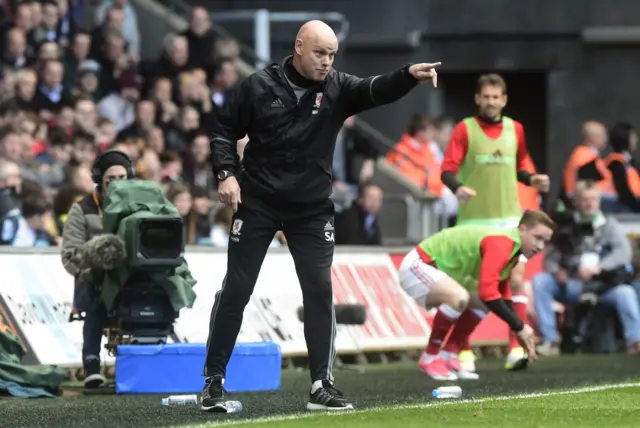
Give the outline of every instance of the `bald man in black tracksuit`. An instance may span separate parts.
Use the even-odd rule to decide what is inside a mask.
[[[332,366],[335,355],[334,341],[336,330],[331,281],[331,267],[334,249],[334,207],[331,199],[331,168],[337,134],[347,117],[372,108],[396,101],[422,81],[436,79],[435,64],[408,65],[390,74],[362,79],[331,69],[338,43],[331,29],[319,20],[303,25],[297,37],[294,55],[253,74],[239,85],[218,117],[218,126],[211,143],[212,161],[219,184],[220,200],[236,208],[230,233],[227,273],[212,310],[205,368],[206,383],[202,395],[202,409],[206,411],[226,412],[223,384],[227,365],[241,326],[243,313],[252,293],[269,244],[278,230],[283,231],[294,260],[303,295],[305,321],[304,325],[312,384],[307,410],[340,410],[353,408],[333,385]],[[242,166],[237,159],[236,141],[249,135]]]

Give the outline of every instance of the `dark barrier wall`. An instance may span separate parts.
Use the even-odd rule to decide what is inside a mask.
[[[559,180],[562,167],[571,150],[579,141],[580,124],[587,119],[601,120],[609,126],[618,120],[627,120],[640,127],[640,45],[595,45],[583,43],[580,34],[583,28],[594,26],[640,26],[640,1],[633,0],[379,0],[374,2],[363,0],[304,1],[252,0],[207,0],[198,2],[217,9],[248,9],[340,11],[346,15],[352,26],[337,68],[360,75],[380,74],[410,61],[443,61],[441,76],[445,95],[448,73],[477,73],[488,70],[503,72],[532,71],[546,74],[541,89],[546,92],[545,97],[535,97],[535,102],[546,102],[546,117],[532,122],[547,129],[539,130],[540,140],[529,144],[542,144],[554,150],[542,150],[543,159],[536,159],[541,166]],[[367,113],[363,116],[390,137],[396,139],[403,130],[408,116],[414,112],[421,111],[436,114],[447,110],[447,103],[425,88],[421,88],[401,103]],[[297,25],[275,25],[273,33],[273,55],[279,57],[290,51]],[[401,40],[414,30],[424,31],[423,44],[414,50],[402,45]],[[251,27],[246,24],[231,28],[225,25],[247,39],[251,38]],[[473,113],[472,94],[469,94],[468,114]],[[385,49],[376,49],[374,45],[386,45]]]

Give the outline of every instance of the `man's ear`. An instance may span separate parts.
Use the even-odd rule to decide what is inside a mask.
[[[295,50],[296,54],[301,55],[302,53],[302,49],[303,41],[300,39],[296,39],[295,44]]]

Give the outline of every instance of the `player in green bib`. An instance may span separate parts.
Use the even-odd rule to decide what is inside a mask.
[[[504,79],[496,74],[487,74],[478,79],[475,100],[478,110],[477,116],[466,118],[457,125],[447,148],[442,165],[442,182],[457,196],[459,204],[458,208],[457,225],[488,226],[510,228],[517,226],[522,211],[519,205],[517,191],[518,181],[544,192],[549,190],[549,176],[529,173],[527,162],[528,157],[523,124],[501,114],[507,103],[507,88]],[[514,308],[520,317],[526,321],[528,299],[524,285],[524,275],[526,259],[522,258],[520,263],[512,272],[511,284],[514,295]],[[521,367],[525,357],[524,350],[513,336],[506,364],[507,370]],[[473,355],[468,345],[468,351],[461,354],[462,363],[472,370],[475,365]]]
[[[518,264],[519,256],[531,257],[542,251],[551,237],[556,224],[542,211],[531,210],[525,212],[515,228],[506,229],[484,226],[458,226],[446,229],[424,240],[404,257],[399,270],[400,284],[406,293],[427,309],[438,308],[432,327],[428,345],[419,363],[420,369],[433,378],[439,380],[478,379],[478,375],[461,366],[458,355],[461,343],[465,342],[479,323],[489,311],[493,312],[510,326],[527,353],[527,365],[530,358],[535,358],[534,334],[532,329],[520,319],[513,309],[509,281],[513,269]],[[447,340],[443,347],[444,338],[451,332]]]

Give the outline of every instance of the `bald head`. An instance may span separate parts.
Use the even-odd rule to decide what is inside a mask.
[[[582,140],[584,145],[599,150],[601,150],[605,148],[607,141],[607,134],[606,127],[602,123],[595,121],[588,121],[583,124],[581,133],[582,135]]]
[[[304,23],[296,36],[294,55],[294,65],[299,73],[309,80],[320,82],[325,79],[332,67],[338,48],[338,41],[335,33],[332,28],[322,21],[315,20]]]

